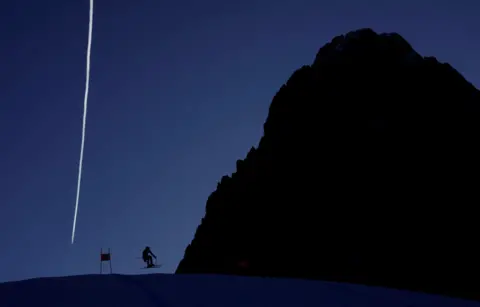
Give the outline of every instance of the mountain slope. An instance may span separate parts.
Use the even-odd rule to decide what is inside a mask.
[[[480,130],[480,93],[453,68],[430,57],[422,57],[398,34],[378,34],[370,29],[362,29],[335,38],[319,50],[313,63],[296,70],[273,98],[264,127],[264,134],[257,148],[252,148],[244,160],[237,161],[237,171],[231,176],[224,176],[207,201],[205,215],[176,273],[212,273],[299,277],[370,284],[424,291],[480,299],[474,279],[480,272],[477,264],[480,254],[476,246],[478,227],[475,204],[479,203],[476,177],[480,169],[477,141]]]
[[[461,307],[480,306],[480,303],[431,295],[424,295],[408,292],[324,282],[291,280],[197,275],[193,276],[163,275],[157,274],[134,276],[116,275],[90,275],[52,278],[42,278],[16,282],[0,283],[0,307],[28,307],[32,306],[67,307],[80,306],[97,307],[123,307],[138,306],[149,307],[160,306],[164,307],[195,306],[227,306],[234,307],[247,306],[251,307],[260,306],[323,306],[327,307],[340,306],[403,306],[435,306],[442,307],[457,306]]]

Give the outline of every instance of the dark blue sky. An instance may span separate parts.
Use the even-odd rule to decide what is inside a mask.
[[[423,55],[435,55],[439,60],[449,62],[476,86],[480,86],[480,18],[480,2],[476,0],[450,1],[358,1],[348,0],[324,1],[219,1],[100,0],[95,4],[89,104],[83,178],[75,245],[70,244],[81,136],[89,1],[39,0],[17,0],[3,3],[0,15],[1,42],[0,55],[0,282],[34,277],[96,273],[99,269],[99,249],[111,247],[113,251],[113,270],[118,273],[142,273],[141,250],[148,243],[165,266],[157,272],[173,272],[204,213],[206,199],[222,176],[235,170],[235,160],[244,157],[252,145],[257,145],[272,97],[295,69],[312,62],[318,49],[336,35],[362,27],[371,27],[376,31],[398,31]]]

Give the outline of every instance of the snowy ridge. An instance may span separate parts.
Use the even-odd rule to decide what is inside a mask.
[[[0,284],[0,307],[42,306],[59,307],[77,306],[102,307],[113,306],[117,307],[132,306],[152,307],[157,306],[173,307],[180,306],[220,306],[224,307],[257,306],[325,306],[369,306],[410,307],[433,306],[442,307],[453,306],[466,307],[480,306],[480,302],[469,301],[453,298],[396,290],[356,285],[316,281],[211,275],[165,275],[161,274],[139,275],[114,275],[90,275],[49,278],[41,278]]]

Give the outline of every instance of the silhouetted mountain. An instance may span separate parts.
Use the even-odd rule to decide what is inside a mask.
[[[258,148],[252,148],[244,160],[237,161],[237,171],[230,177],[225,175],[207,201],[205,215],[176,273],[216,273],[309,278],[379,285],[480,299],[477,279],[480,273],[478,239],[479,170],[480,92],[449,65],[440,63],[434,57],[422,57],[398,34],[377,34],[370,29],[362,29],[335,38],[319,50],[313,64],[298,69],[280,89],[273,99]]]

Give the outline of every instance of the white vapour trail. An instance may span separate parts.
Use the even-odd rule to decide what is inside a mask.
[[[82,174],[83,160],[85,138],[87,109],[89,88],[90,70],[90,66],[91,48],[92,40],[93,18],[93,0],[90,0],[89,22],[88,41],[87,47],[86,74],[86,80],[84,98],[84,108],[82,130],[82,134],[80,154],[78,173],[77,192],[76,197],[75,210],[73,222],[72,237],[72,245],[74,242],[75,232],[79,201],[81,181]]]

